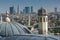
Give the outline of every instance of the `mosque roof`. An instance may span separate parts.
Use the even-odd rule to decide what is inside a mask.
[[[1,22],[0,25],[0,36],[5,36],[3,37],[10,36],[17,35],[21,35],[25,34],[30,33],[30,32],[27,27],[24,26],[18,23],[14,22]]]

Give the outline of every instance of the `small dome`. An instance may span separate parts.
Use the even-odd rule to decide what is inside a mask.
[[[46,10],[43,8],[41,8],[38,10],[38,14],[39,16],[44,15],[46,14]]]
[[[14,22],[1,22],[0,25],[0,36],[4,37],[9,36],[18,35],[22,35],[28,33],[29,33],[31,32],[27,29],[28,28],[18,23]]]
[[[46,13],[46,10],[43,8],[42,7],[39,11],[42,13]]]

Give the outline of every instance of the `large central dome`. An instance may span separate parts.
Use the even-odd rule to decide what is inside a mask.
[[[30,33],[30,31],[24,26],[18,23],[14,22],[1,22],[0,25],[0,36],[5,36],[3,37],[9,36],[18,35],[27,34],[25,33]]]

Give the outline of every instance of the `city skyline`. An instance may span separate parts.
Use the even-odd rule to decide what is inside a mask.
[[[9,7],[14,6],[16,10],[19,4],[20,10],[23,10],[25,6],[26,7],[26,6],[29,6],[30,7],[33,6],[33,8],[36,13],[38,9],[42,7],[48,10],[48,12],[51,12],[54,11],[54,8],[57,7],[58,11],[60,11],[60,0],[0,0],[0,12],[3,12],[4,13],[6,10],[9,10]],[[17,10],[16,11],[17,11]]]

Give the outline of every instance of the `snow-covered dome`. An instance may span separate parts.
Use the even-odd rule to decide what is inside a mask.
[[[28,28],[18,23],[14,22],[1,22],[0,25],[0,36],[5,36],[3,37],[10,36],[17,35],[21,35],[26,34],[31,32],[27,29]]]

